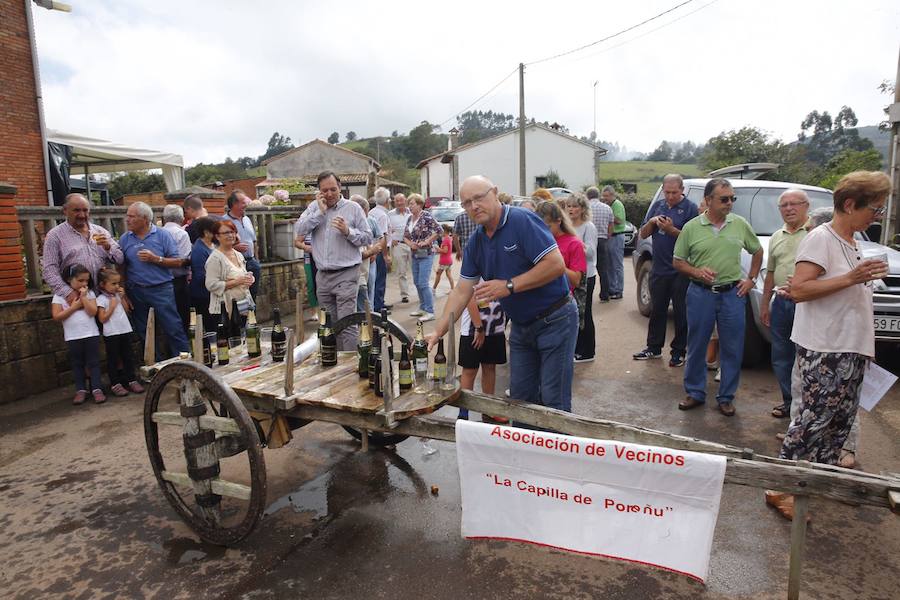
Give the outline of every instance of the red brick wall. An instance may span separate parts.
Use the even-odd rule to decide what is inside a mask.
[[[24,273],[20,241],[20,230],[15,208],[15,202],[16,196],[15,189],[0,183],[0,300],[22,299],[26,297]]]
[[[0,180],[18,187],[17,204],[48,205],[39,120],[30,41],[28,36],[25,3],[21,0],[0,0],[0,78],[0,138],[3,142],[0,146]]]
[[[151,206],[164,206],[168,203],[165,198],[166,191],[160,191],[156,192],[127,194],[116,200],[116,203],[124,206],[128,206],[138,201],[143,202]]]
[[[253,177],[250,178],[225,181],[222,188],[217,188],[217,191],[221,191],[224,192],[226,199],[234,189],[241,189],[250,199],[254,199],[257,197],[255,185],[267,179],[264,177]]]

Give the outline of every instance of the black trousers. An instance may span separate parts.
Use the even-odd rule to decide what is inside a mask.
[[[665,343],[669,304],[673,305],[675,332],[671,344],[671,354],[682,356],[686,356],[687,330],[687,323],[685,298],[689,282],[688,278],[681,274],[660,276],[651,273],[649,282],[652,307],[648,329],[647,342],[647,347],[654,352],[661,352]]]
[[[89,391],[102,389],[99,361],[99,345],[100,335],[90,337],[66,341],[76,391]],[[90,385],[89,387],[85,377],[86,367],[90,374]]]
[[[104,337],[107,361],[107,367],[110,385],[121,384],[126,387],[131,381],[136,381],[134,370],[134,363],[131,343],[132,333],[124,333],[122,334]]]
[[[609,300],[610,294],[610,283],[609,262],[607,252],[607,246],[608,240],[605,238],[598,238],[597,245],[597,260],[596,264],[597,270],[597,277],[600,282],[600,291],[599,296],[601,300]]]
[[[592,316],[593,295],[596,281],[596,276],[587,278],[587,299],[585,307],[584,322],[584,327],[578,331],[575,353],[576,357],[583,358],[590,358],[595,356],[595,329]]]

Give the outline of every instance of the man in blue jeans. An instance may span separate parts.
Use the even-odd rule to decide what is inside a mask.
[[[745,330],[746,296],[753,286],[761,267],[763,250],[755,233],[745,219],[730,212],[736,199],[733,188],[727,179],[714,178],[707,183],[704,192],[707,210],[684,225],[676,242],[673,255],[673,267],[691,280],[686,296],[688,336],[684,383],[686,398],[677,404],[680,410],[688,410],[705,404],[706,388],[706,372],[705,353],[714,325],[718,327],[720,351],[721,378],[717,398],[720,412],[727,417],[735,415],[734,398],[739,382]],[[748,277],[743,278],[740,260],[742,248],[753,256]]]
[[[761,322],[770,328],[772,343],[771,359],[774,372],[778,380],[783,402],[773,408],[771,414],[778,419],[790,416],[792,399],[791,388],[791,373],[796,356],[796,347],[790,338],[794,320],[795,304],[786,294],[776,292],[787,285],[794,273],[795,259],[800,242],[805,238],[807,231],[805,227],[808,218],[809,198],[803,190],[789,189],[779,196],[778,205],[785,226],[773,233],[769,241],[767,267],[760,310]]]
[[[464,181],[459,192],[462,206],[478,226],[466,246],[458,285],[451,292],[434,332],[428,337],[429,349],[448,331],[450,312],[458,319],[473,295],[478,302],[498,301],[513,323],[510,339],[510,397],[566,411],[571,411],[571,392],[578,323],[578,311],[570,295],[565,275],[565,263],[553,237],[541,219],[531,211],[501,204],[497,197],[497,188],[484,176],[471,176]]]
[[[143,202],[136,202],[128,207],[126,214],[126,224],[128,231],[120,238],[119,245],[124,255],[124,270],[126,297],[133,309],[132,314],[136,333],[145,341],[149,308],[154,308],[156,322],[166,334],[169,347],[169,356],[178,356],[180,352],[189,352],[189,344],[176,308],[172,269],[189,265],[190,259],[180,258],[177,245],[168,231],[153,224],[154,215],[151,208]],[[162,360],[161,349],[156,348],[156,360]]]

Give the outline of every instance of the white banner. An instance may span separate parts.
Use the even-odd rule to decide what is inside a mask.
[[[726,466],[725,457],[626,443],[590,439],[459,420],[455,426],[462,499],[462,535],[467,538],[490,538],[524,541],[562,549],[653,565],[705,581]]]

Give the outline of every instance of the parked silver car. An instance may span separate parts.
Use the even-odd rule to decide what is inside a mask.
[[[818,187],[774,181],[731,179],[737,199],[731,210],[746,219],[754,229],[766,254],[771,235],[784,224],[777,205],[779,196],[789,188],[803,189],[810,198],[810,210],[821,207],[833,207],[833,198],[830,190]],[[870,257],[887,252],[889,260],[889,275],[876,283],[874,298],[874,323],[877,343],[900,342],[900,253],[870,240],[863,234],[857,234],[863,256]],[[765,356],[766,346],[771,340],[770,332],[760,321],[759,312],[766,269],[766,258],[755,289],[750,291],[744,349],[744,366],[751,366],[760,363]],[[652,259],[652,239],[639,239],[632,257],[637,286],[638,309],[645,317],[650,315],[649,277]],[[708,178],[684,179],[685,196],[699,206]],[[750,255],[743,251],[742,256],[742,269],[746,275],[750,266]],[[663,199],[661,185],[654,198],[654,202]]]

